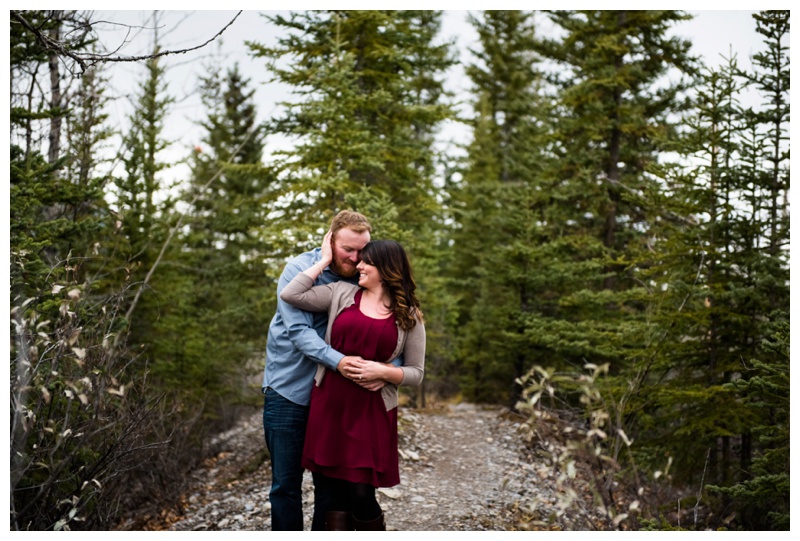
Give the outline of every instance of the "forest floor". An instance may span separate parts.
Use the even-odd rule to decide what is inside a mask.
[[[586,496],[573,498],[569,506],[565,505],[567,492],[557,483],[558,475],[552,464],[553,449],[544,452],[526,444],[520,428],[525,419],[501,408],[459,404],[426,409],[401,408],[399,416],[400,486],[378,490],[379,503],[384,510],[388,530],[409,531],[594,530],[604,521],[593,505],[588,482],[579,476],[570,480],[570,486]],[[169,531],[270,531],[270,468],[263,438],[261,410],[243,418],[235,428],[219,436],[216,443],[221,451],[192,473],[191,486],[175,506],[130,519],[118,528]],[[313,506],[313,489],[310,474],[306,472],[304,479],[305,530],[310,529]]]

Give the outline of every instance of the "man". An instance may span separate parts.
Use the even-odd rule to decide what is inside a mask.
[[[304,312],[280,300],[280,292],[296,275],[318,263],[321,258],[321,249],[317,248],[294,258],[288,262],[279,280],[277,310],[270,324],[266,349],[266,361],[262,390],[265,396],[263,418],[266,443],[270,454],[272,469],[272,485],[270,496],[272,507],[272,530],[303,530],[302,497],[301,489],[303,473],[301,461],[312,386],[317,362],[348,377],[347,370],[358,357],[347,357],[332,348],[323,339],[327,323],[327,314]],[[330,229],[333,249],[333,261],[320,275],[314,284],[321,285],[344,279],[356,284],[358,277],[356,266],[360,260],[360,252],[370,239],[371,225],[364,215],[350,211],[342,211],[333,218]],[[329,500],[328,489],[315,480],[315,507],[311,530],[325,530],[325,512]],[[361,386],[378,391],[384,382],[374,382]]]

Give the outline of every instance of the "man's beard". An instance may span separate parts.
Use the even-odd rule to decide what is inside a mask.
[[[331,263],[331,267],[334,272],[338,275],[344,278],[350,278],[354,276],[359,272],[355,265],[344,267],[340,261],[334,259]]]

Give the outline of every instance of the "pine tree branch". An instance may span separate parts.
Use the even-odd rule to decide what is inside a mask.
[[[693,216],[685,217],[679,215],[671,211],[663,209],[654,209],[666,219],[681,223],[685,225],[695,226],[699,224]],[[642,195],[635,190],[616,179],[610,178],[605,172],[601,172],[597,178],[602,181],[616,186],[641,199]]]

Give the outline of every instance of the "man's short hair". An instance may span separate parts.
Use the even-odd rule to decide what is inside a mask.
[[[370,232],[372,231],[371,225],[366,217],[362,214],[349,210],[342,210],[333,219],[331,223],[330,229],[332,233],[332,238],[335,238],[338,231],[343,228],[348,228],[357,233]]]

